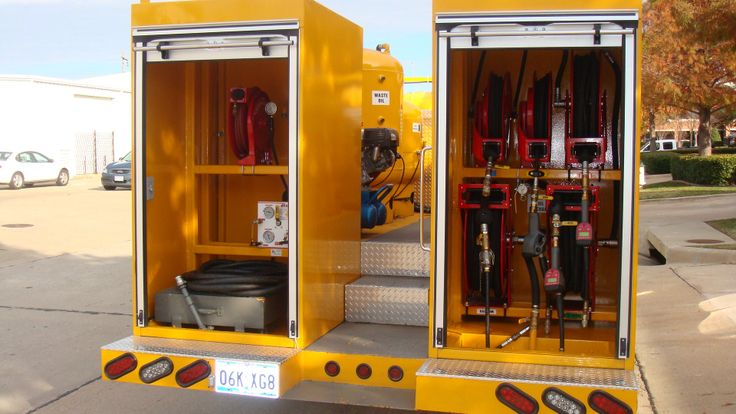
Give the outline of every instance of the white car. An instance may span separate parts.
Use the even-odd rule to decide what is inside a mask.
[[[50,158],[38,152],[32,151],[15,152],[7,151],[0,151],[0,184],[7,184],[12,189],[21,189],[24,185],[45,182],[54,182],[58,185],[63,186],[67,185],[70,177],[69,170],[65,165]]]

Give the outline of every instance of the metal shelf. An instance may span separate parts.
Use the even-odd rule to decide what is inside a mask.
[[[192,249],[193,253],[198,254],[224,255],[233,256],[246,256],[269,257],[288,257],[288,249],[282,248],[272,248],[251,246],[250,244],[238,243],[214,242],[203,244],[195,244]]]
[[[203,175],[288,175],[288,166],[284,165],[258,165],[254,166],[232,165],[195,165],[193,168],[194,174]]]
[[[529,168],[515,168],[507,169],[497,168],[495,178],[506,179],[525,179],[529,178],[528,173],[532,170]],[[564,180],[568,178],[568,170],[564,169],[542,169],[545,175],[542,179]],[[468,178],[483,178],[485,175],[485,168],[481,168],[465,167],[462,172],[462,176]],[[602,170],[600,177],[602,180],[613,181],[621,181],[621,170]],[[578,169],[571,169],[569,178],[580,180],[582,177],[582,172]],[[591,170],[591,181],[598,181],[598,170]]]

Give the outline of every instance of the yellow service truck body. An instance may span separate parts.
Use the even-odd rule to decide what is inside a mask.
[[[392,108],[366,105],[385,81],[401,83],[401,68],[381,54],[364,59],[361,28],[312,0],[244,1],[232,0],[142,2],[132,8],[134,135],[133,335],[101,348],[101,369],[106,380],[243,395],[243,403],[256,396],[447,412],[506,412],[623,413],[636,411],[638,388],[634,372],[638,152],[636,147],[640,97],[640,4],[633,0],[579,2],[435,0],[433,4],[434,42],[434,130],[425,135],[412,132],[401,113],[400,86]],[[565,310],[553,310],[552,290],[536,309],[532,285],[553,286],[545,274],[531,283],[520,246],[529,230],[529,184],[536,172],[543,229],[551,233],[557,222],[546,211],[565,194],[574,194],[568,213],[587,211],[581,201],[591,196],[590,218],[566,218],[561,227],[577,221],[590,224],[585,252],[587,290],[558,293]],[[404,172],[420,171],[419,215],[396,219],[378,230],[361,233],[361,128],[393,124],[406,136]],[[494,191],[504,188],[503,223],[491,236],[505,300],[484,305],[474,301],[481,292],[490,298],[490,286],[482,290],[471,277],[478,240],[469,238],[473,205],[463,192],[492,183]],[[502,139],[487,139],[476,129],[491,123],[493,86],[512,84],[529,103],[534,90],[551,105],[549,110],[529,104],[526,114],[507,106],[499,122],[507,133]],[[263,272],[237,286],[254,294],[237,295],[215,289],[203,295],[193,271],[224,264],[249,264]],[[575,82],[597,78],[589,110],[596,110],[600,136],[584,140],[572,134]],[[549,122],[548,158],[528,164],[522,156],[524,121],[542,113]],[[548,72],[560,72],[562,99],[551,98],[537,83]],[[594,167],[588,169],[566,159],[596,144]],[[486,164],[477,162],[478,153],[490,157],[488,141],[504,149],[504,156]],[[601,63],[586,78],[574,63],[579,56]],[[421,153],[432,158],[432,168],[425,168],[415,151],[423,136],[433,136]],[[529,327],[514,337],[531,319],[535,308],[551,329]],[[567,69],[559,69],[562,54],[571,56]],[[554,254],[551,243],[537,257]],[[396,172],[386,172],[386,180],[396,180]]]

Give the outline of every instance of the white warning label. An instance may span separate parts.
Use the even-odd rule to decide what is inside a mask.
[[[372,105],[390,105],[390,92],[388,91],[374,91],[376,90],[372,91]]]
[[[412,124],[412,131],[415,133],[420,133],[421,131],[421,124],[416,122]]]

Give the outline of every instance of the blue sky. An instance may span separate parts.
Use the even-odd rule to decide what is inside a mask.
[[[121,72],[121,56],[128,57],[130,10],[130,1],[122,0],[0,0],[0,74],[38,75],[71,79],[77,79]],[[403,64],[406,76],[431,76],[431,0],[404,0],[400,2],[389,0],[317,0],[321,3],[360,25],[364,28],[364,46],[372,48],[379,43],[391,43],[392,52]]]

